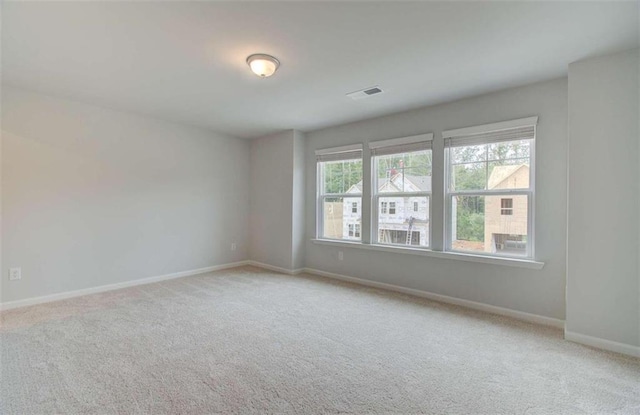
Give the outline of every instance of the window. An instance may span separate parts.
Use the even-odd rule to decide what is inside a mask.
[[[501,215],[512,215],[513,213],[513,199],[501,199]]]
[[[428,247],[430,236],[430,215],[429,202],[431,195],[431,177],[432,171],[431,134],[368,143],[371,150],[374,176],[372,180],[372,201],[375,211],[373,215],[374,227],[374,243],[393,245],[405,245],[417,247]]]
[[[317,228],[317,234],[319,238],[345,240],[361,239],[361,215],[358,208],[362,201],[363,172],[362,165],[362,145],[353,145],[316,151],[318,181]]]
[[[446,153],[447,178],[445,203],[447,208],[447,249],[453,251],[469,251],[488,255],[533,257],[532,235],[533,227],[532,212],[534,192],[533,181],[535,130],[535,122],[506,128],[482,130],[488,126],[444,132]],[[532,122],[532,118],[520,122]]]
[[[391,246],[395,248],[372,248],[391,250],[413,248],[412,253],[429,254],[415,249],[434,246],[446,252],[529,260],[534,260],[535,151],[537,117],[443,131],[444,151],[433,154],[431,134],[368,142],[372,163],[363,171],[362,144],[316,151],[317,165],[317,238]],[[439,170],[435,175],[442,178],[443,192],[432,193],[433,155]],[[500,263],[506,261],[483,258],[483,262]],[[432,203],[439,216],[431,217]],[[530,261],[510,261],[519,265]],[[439,231],[432,235],[432,227]]]

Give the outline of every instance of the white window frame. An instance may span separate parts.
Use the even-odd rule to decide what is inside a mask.
[[[379,193],[377,158],[374,149],[389,148],[397,148],[398,151],[387,153],[388,154],[399,154],[427,150],[432,151],[432,161],[433,159],[433,151],[432,147],[433,135],[432,133],[418,135],[371,142],[370,141],[369,146],[372,151],[371,158],[371,181],[372,185],[371,196],[371,243],[375,245],[390,246],[399,249],[415,249],[429,250],[432,243],[432,231],[433,227],[431,222],[432,214],[432,192],[399,192]],[[385,244],[380,241],[379,229],[379,218],[378,209],[380,206],[380,212],[386,214],[391,214],[391,204],[396,202],[379,201],[382,198],[392,198],[395,197],[426,197],[428,201],[429,232],[427,236],[429,243],[427,246],[406,245],[396,244]],[[406,151],[399,151],[404,146],[406,146]],[[397,211],[397,207],[394,207],[394,215]],[[410,151],[413,146],[418,147]]]
[[[538,117],[529,117],[527,118],[446,131],[442,131],[445,142],[445,161],[444,165],[445,173],[445,252],[459,253],[504,258],[533,260],[535,256],[535,170],[536,162],[535,158],[536,130]],[[488,134],[505,131],[522,127],[534,127],[533,137],[530,147],[529,189],[473,190],[451,191],[451,176],[450,153],[451,146],[446,143],[448,139],[471,136],[479,134]],[[453,204],[453,198],[457,196],[519,196],[526,195],[528,204],[527,233],[527,247],[525,256],[480,251],[458,250],[452,248]],[[470,142],[466,145],[488,144],[495,141],[488,140],[484,142]]]
[[[330,198],[347,198],[360,198],[360,204],[362,204],[363,193],[324,193],[323,172],[323,163],[331,161],[340,161],[359,160],[363,161],[362,156],[362,143],[343,146],[316,150],[316,191],[317,195],[316,212],[316,238],[333,241],[361,242],[362,238],[362,233],[360,229],[360,236],[358,240],[352,239],[349,237],[340,239],[327,237],[323,235],[324,227],[324,200]],[[362,181],[364,187],[364,164]],[[362,212],[360,212],[360,220],[362,220]]]
[[[358,213],[358,203],[356,202],[352,202],[351,211],[351,213]]]

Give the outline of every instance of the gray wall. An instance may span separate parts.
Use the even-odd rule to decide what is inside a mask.
[[[567,79],[559,79],[445,104],[325,129],[307,134],[306,151],[306,204],[307,220],[306,267],[417,289],[559,319],[565,318],[566,225],[567,91]],[[443,149],[442,130],[533,116],[539,116],[536,145],[537,160],[535,213],[536,217],[536,259],[547,263],[542,270],[535,270],[455,260],[314,244],[311,240],[315,234],[315,185],[316,175],[314,153],[316,149],[361,142],[365,142],[365,184],[370,174],[369,158],[366,143],[369,141],[434,132],[434,155],[433,194],[443,194]],[[441,248],[443,243],[443,207],[434,203],[432,214],[434,248]],[[369,212],[370,202],[365,195],[363,212]],[[369,239],[369,231],[366,226],[363,230],[363,240]],[[338,250],[344,251],[344,261],[338,261]],[[363,223],[368,221],[366,214]]]
[[[639,273],[638,260],[639,254],[640,174],[638,113],[639,77],[638,50],[576,62],[569,66],[569,191],[567,308],[566,331],[640,347]]]
[[[291,130],[281,133],[255,139],[251,141],[250,232],[250,246],[249,255],[252,260],[287,269],[291,269],[292,233],[291,209],[292,203],[293,162],[293,140]]]
[[[305,266],[304,262],[305,258],[304,252],[305,248],[305,214],[305,149],[305,135],[298,131],[294,131],[293,142],[294,149],[293,152],[293,185],[292,218],[293,222],[292,237],[292,243],[293,269],[299,269]]]
[[[289,270],[302,267],[304,258],[304,136],[299,131],[289,130],[284,132],[255,139],[251,141],[251,165],[250,258],[255,261]]]
[[[5,86],[2,92],[2,196],[3,225],[1,302],[9,301],[127,281],[243,260],[247,258],[249,191],[249,143],[199,129],[41,95]],[[23,278],[19,281],[7,281],[7,268],[22,266]],[[231,241],[238,244],[237,251],[231,251]]]

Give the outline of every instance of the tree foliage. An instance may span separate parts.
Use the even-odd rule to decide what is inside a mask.
[[[361,182],[363,177],[362,160],[344,160],[346,161],[326,162],[323,166],[324,194],[332,194],[347,193],[351,187]]]
[[[472,196],[456,196],[457,211],[456,234],[458,240],[479,241],[484,241],[484,197]]]
[[[429,150],[403,154],[396,154],[377,157],[377,176],[379,181],[393,177],[394,174],[403,172],[408,175],[415,176],[431,176],[432,172],[432,152]]]

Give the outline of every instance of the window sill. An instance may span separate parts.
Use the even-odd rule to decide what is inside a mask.
[[[427,249],[398,247],[393,246],[377,245],[357,242],[322,239],[312,239],[311,241],[315,244],[340,247],[345,247],[368,250],[417,255],[438,258],[463,261],[516,267],[540,270],[546,263],[533,260],[525,259],[508,258],[469,254],[465,253],[435,251]]]

